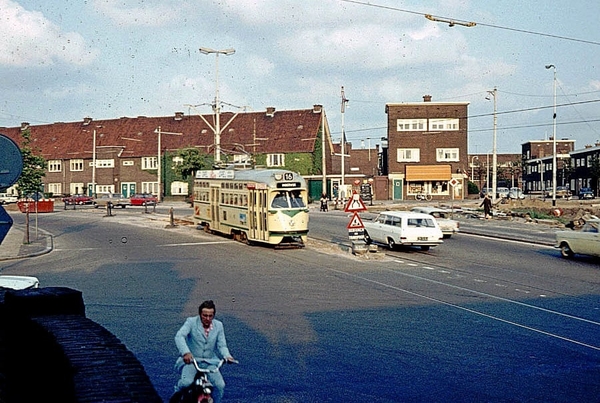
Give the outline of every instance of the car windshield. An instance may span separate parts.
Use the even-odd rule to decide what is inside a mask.
[[[304,208],[305,206],[304,202],[302,199],[301,194],[299,190],[294,190],[292,191],[279,191],[275,196],[271,204],[271,208]]]
[[[582,231],[583,232],[599,233],[599,223],[597,222],[588,222],[583,226]]]

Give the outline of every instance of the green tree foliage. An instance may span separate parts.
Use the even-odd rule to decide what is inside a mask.
[[[204,154],[201,154],[196,148],[188,147],[189,148],[182,149],[178,151],[177,155],[183,159],[182,163],[175,166],[175,173],[185,180],[195,176],[196,171],[204,169],[210,169],[213,164],[213,159]]]
[[[41,156],[36,154],[31,144],[31,134],[29,129],[22,131],[23,142],[20,149],[23,160],[23,168],[22,173],[17,182],[17,187],[20,198],[43,190],[43,183],[42,179],[45,175],[46,160]]]

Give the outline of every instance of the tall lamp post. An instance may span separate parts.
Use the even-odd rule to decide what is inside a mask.
[[[345,134],[345,127],[344,118],[346,105],[349,100],[345,96],[344,88],[342,85],[341,90],[341,127],[342,131],[341,142],[341,183],[344,194],[342,196],[342,200],[349,196],[345,194],[345,141],[346,143]]]
[[[556,69],[555,65],[545,65],[545,69],[553,69],[553,133],[553,151],[552,174],[552,185],[553,189],[552,202],[552,206],[556,206],[556,198],[557,176],[557,154],[556,131],[556,119],[557,115],[556,110],[556,82],[557,84],[556,75]]]
[[[492,91],[488,91],[488,94],[492,96],[494,105],[493,124],[493,156],[492,165],[493,169],[492,176],[492,200],[494,203],[496,198],[497,184],[497,88],[495,87]],[[489,96],[485,98],[489,100]]]
[[[219,98],[218,64],[219,54],[227,55],[231,55],[235,53],[235,50],[232,48],[221,50],[216,50],[209,48],[201,47],[199,49],[201,53],[206,54],[215,54],[216,56],[215,72],[216,80],[216,89],[215,102],[213,108],[215,115],[214,140],[215,144],[215,148],[214,155],[215,163],[219,163],[221,160],[220,153],[221,155],[220,138],[221,133],[220,120],[220,110],[221,108]]]

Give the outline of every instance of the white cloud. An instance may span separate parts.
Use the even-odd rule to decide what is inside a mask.
[[[51,65],[57,62],[63,62],[79,66],[91,63],[97,57],[97,51],[86,46],[84,38],[76,32],[64,32],[56,25],[39,12],[28,11],[18,4],[10,0],[0,0],[0,9],[2,13],[2,20],[0,40],[0,65],[8,66]]]
[[[94,5],[97,10],[111,20],[118,26],[144,26],[155,27],[165,25],[178,19],[182,9],[181,2],[172,0],[164,1],[150,1],[142,2],[134,0],[94,0]]]

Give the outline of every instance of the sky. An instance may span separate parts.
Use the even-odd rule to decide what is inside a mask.
[[[485,154],[493,151],[494,104],[496,108],[496,141],[498,153],[520,153],[523,142],[552,138],[575,140],[576,150],[600,141],[600,2],[589,0],[503,0],[491,1],[457,0],[75,0],[0,0],[0,127],[79,121],[88,116],[97,120],[142,116],[169,116],[177,112],[210,114],[218,90],[223,111],[264,111],[268,106],[280,110],[309,109],[318,103],[325,108],[334,142],[340,142],[343,127],[354,148],[376,146],[387,133],[386,103],[423,102],[423,95],[432,95],[432,102],[469,102],[469,153]],[[199,47],[217,50],[236,49],[233,55],[202,54]],[[451,27],[447,20],[477,23],[470,27],[456,23]],[[347,103],[342,115],[342,86]],[[443,21],[431,21],[424,16],[429,14]],[[557,117],[553,126],[553,108],[556,103]]]

